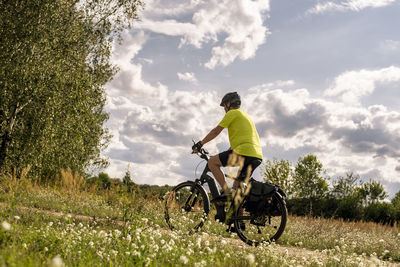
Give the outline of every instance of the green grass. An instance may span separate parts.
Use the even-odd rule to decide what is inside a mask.
[[[340,221],[297,217],[289,217],[288,225],[278,244],[267,245],[254,248],[245,244],[234,234],[225,233],[226,226],[209,219],[199,233],[190,235],[186,233],[174,232],[168,229],[163,216],[163,203],[156,199],[147,199],[120,191],[99,192],[91,190],[67,189],[61,186],[47,187],[30,184],[26,178],[20,181],[1,176],[0,183],[0,261],[0,266],[41,266],[45,265],[60,266],[60,262],[68,266],[239,266],[295,266],[299,265],[312,266],[358,266],[362,262],[369,266],[394,264],[400,260],[400,230],[369,223],[352,223]],[[76,213],[88,217],[75,217]]]

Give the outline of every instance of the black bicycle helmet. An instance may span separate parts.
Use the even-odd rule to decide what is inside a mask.
[[[239,94],[236,92],[232,92],[228,93],[223,97],[221,101],[220,106],[224,106],[228,101],[230,104],[230,106],[240,106],[241,104],[241,100]]]

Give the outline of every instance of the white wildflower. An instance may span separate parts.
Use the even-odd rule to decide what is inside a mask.
[[[252,254],[250,253],[245,256],[247,257],[245,257],[249,264],[250,265],[254,264],[255,260],[255,256]]]
[[[103,255],[102,250],[101,252],[100,250],[95,253],[101,258],[103,258]]]
[[[136,256],[140,257],[141,253],[140,255],[140,252],[135,250],[134,252],[133,250],[133,255]]]
[[[117,237],[118,237],[123,233],[117,229],[115,229],[114,232]]]
[[[196,241],[196,246],[199,248],[201,248],[201,239],[199,236]]]
[[[126,251],[125,254],[129,256],[131,253],[128,251]]]
[[[188,259],[186,256],[182,255],[181,254],[180,260],[183,264],[187,264],[189,260]]]
[[[15,217],[14,215],[14,219],[19,220],[20,220],[20,217],[16,215]]]
[[[130,235],[128,234],[126,238],[127,241],[130,242],[131,242],[132,239]]]
[[[4,230],[7,231],[11,230],[12,226],[11,228],[11,223],[10,225],[7,221],[3,221],[1,225]]]
[[[51,267],[60,267],[65,266],[63,261],[61,257],[59,256],[61,255],[57,255],[53,257],[49,265]]]
[[[189,257],[192,253],[193,255],[193,250],[189,248],[188,248],[186,253]]]
[[[98,236],[101,238],[107,237],[107,233],[104,231],[102,230],[98,232]]]

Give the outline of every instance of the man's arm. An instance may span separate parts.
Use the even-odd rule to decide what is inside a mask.
[[[201,144],[203,145],[207,143],[212,140],[219,135],[224,128],[218,125],[219,126],[217,126],[211,130],[203,140],[201,140]]]

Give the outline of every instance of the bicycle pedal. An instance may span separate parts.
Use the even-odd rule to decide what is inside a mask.
[[[224,214],[216,214],[214,218],[217,222],[217,220],[220,222],[224,222],[226,217],[226,215]]]
[[[231,225],[229,226],[228,227],[226,230],[227,233],[236,233],[236,230],[234,226]]]

